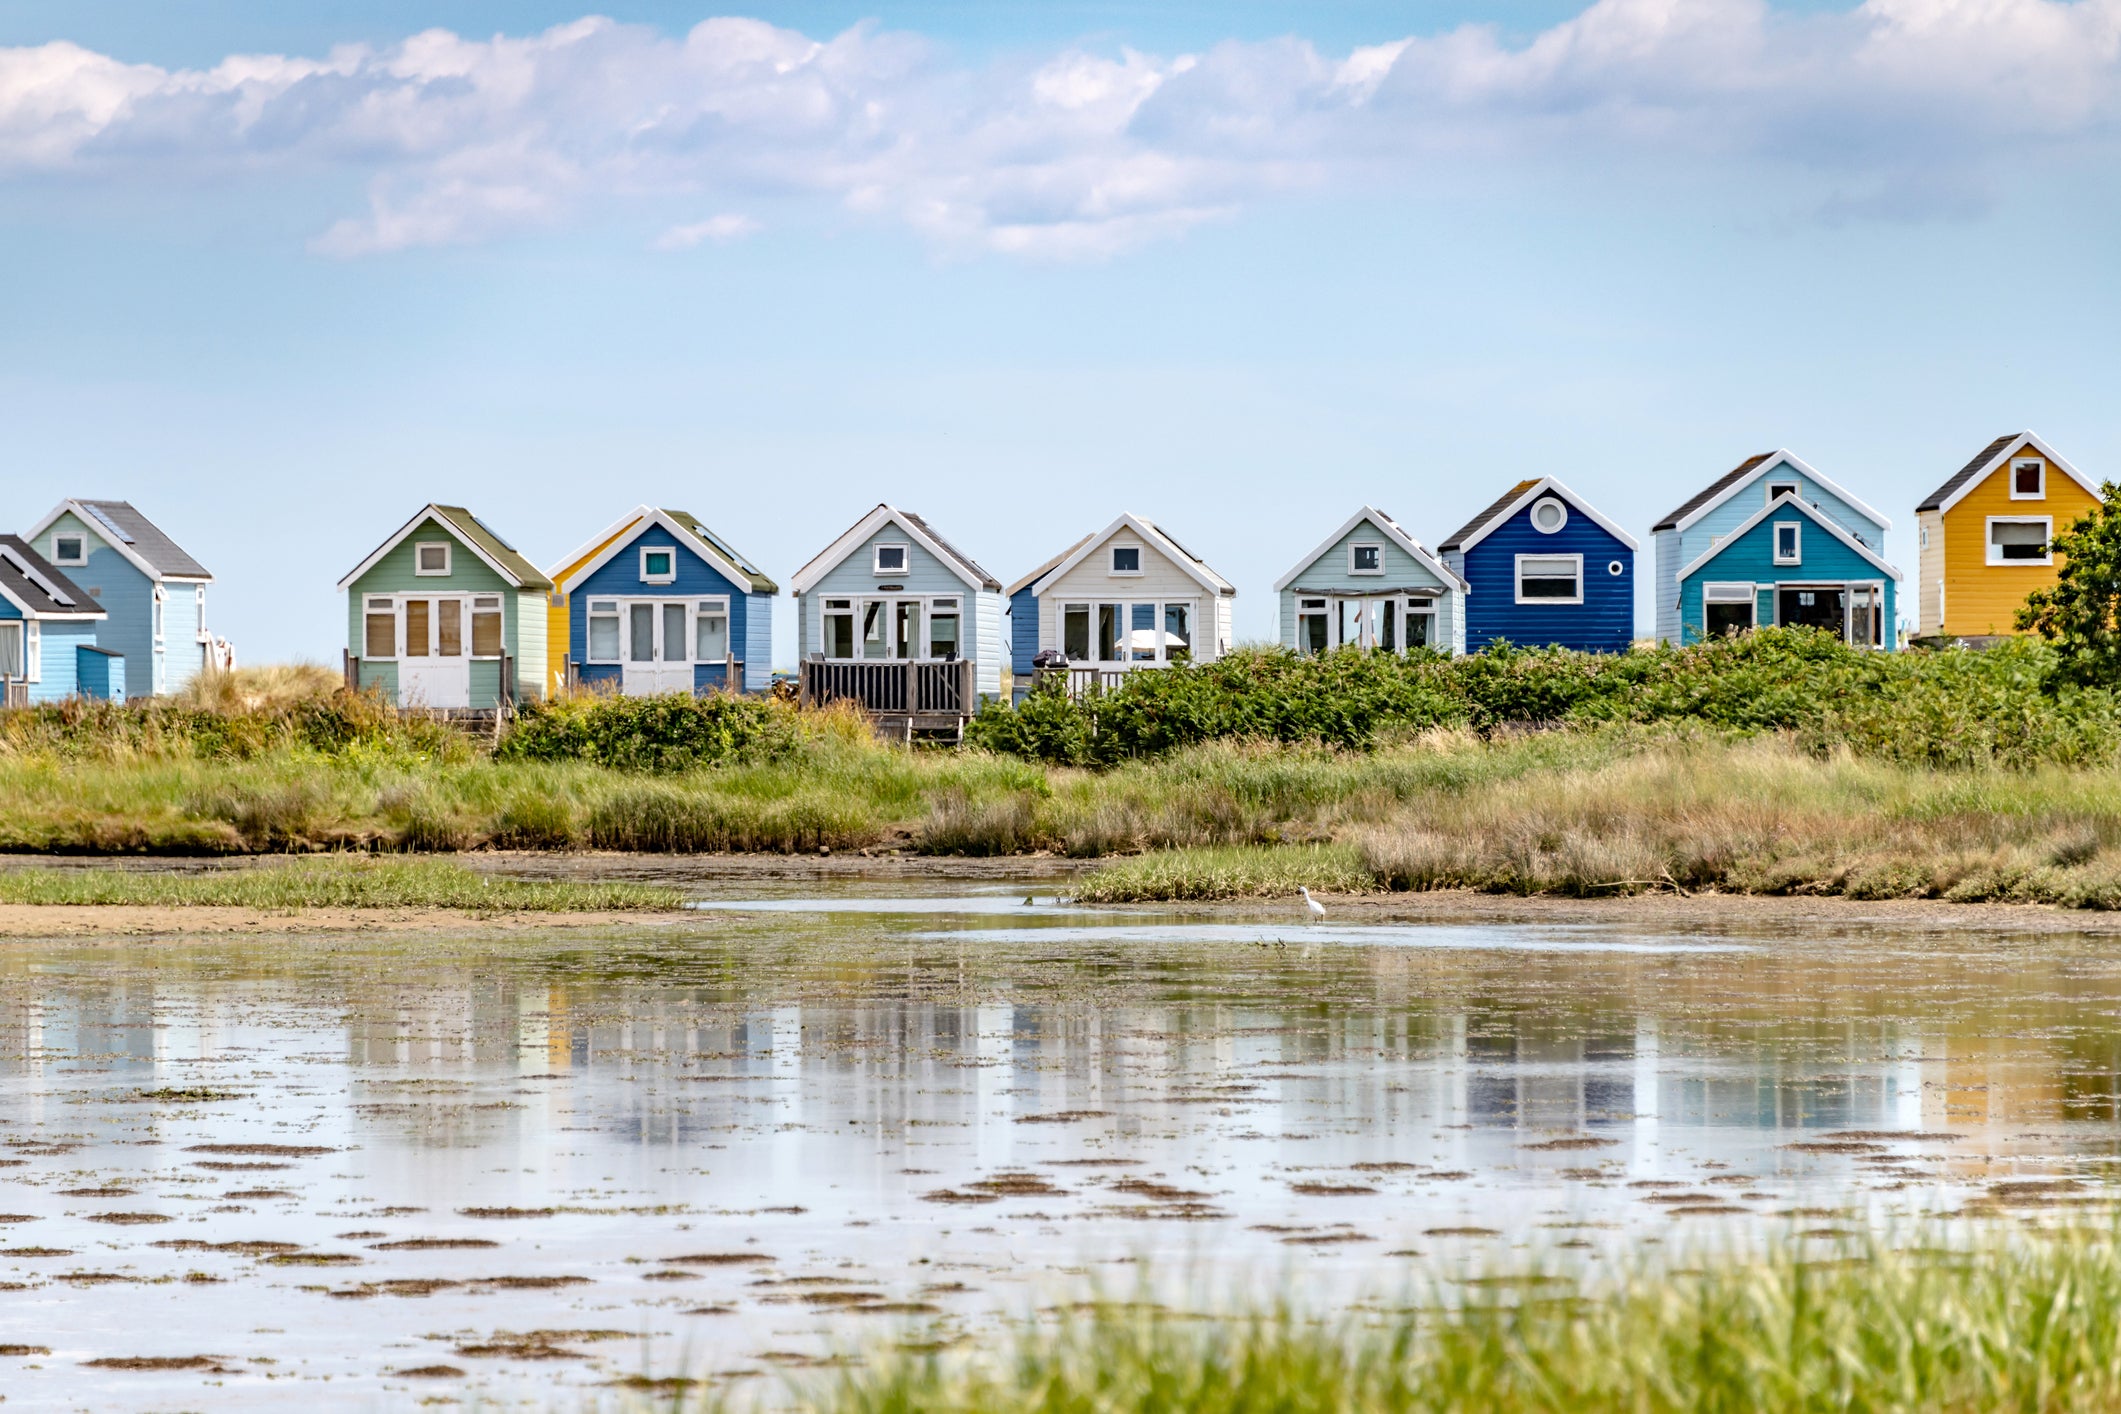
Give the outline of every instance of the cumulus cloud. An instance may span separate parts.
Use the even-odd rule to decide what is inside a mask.
[[[1327,54],[1298,39],[1224,44],[1187,56],[1069,50],[1026,62],[966,68],[919,37],[864,25],[825,39],[747,19],[709,19],[682,36],[591,17],[528,36],[473,40],[436,30],[387,46],[345,46],[318,58],[239,54],[203,70],[134,65],[66,42],[0,50],[0,181],[41,173],[117,183],[143,172],[342,172],[366,198],[316,237],[317,249],[344,257],[487,239],[633,203],[661,211],[803,197],[915,229],[945,247],[1061,258],[1103,255],[1220,219],[1278,192],[1419,178],[1434,162],[1620,161],[1776,164],[1817,175],[1819,206],[1841,220],[1888,213],[1961,211],[1997,170],[2024,154],[2105,153],[2121,102],[2121,0],[1872,0],[1844,13],[1792,13],[1756,0],[1602,0],[1520,43],[1479,24]],[[751,219],[732,214],[666,229],[652,244],[671,250],[751,235]]]

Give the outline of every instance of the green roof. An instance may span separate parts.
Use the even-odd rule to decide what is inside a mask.
[[[778,594],[778,586],[759,569],[691,514],[685,511],[664,507],[663,513],[712,547],[731,564],[741,570],[750,580],[751,592],[770,595]]]
[[[449,522],[450,528],[489,558],[522,589],[550,591],[554,587],[551,580],[504,541],[466,508],[434,504],[432,510]]]

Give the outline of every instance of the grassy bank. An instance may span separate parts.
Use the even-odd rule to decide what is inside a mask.
[[[0,904],[61,905],[209,906],[269,910],[305,908],[438,908],[478,911],[576,912],[670,910],[681,907],[682,897],[674,890],[644,885],[525,881],[492,878],[448,860],[330,857],[294,860],[281,864],[184,874],[93,869],[0,869]]]
[[[1647,1267],[1580,1287],[1569,1281],[1492,1279],[1471,1286],[1433,1275],[1407,1306],[1311,1321],[1283,1311],[1203,1318],[1125,1302],[1063,1312],[990,1349],[955,1347],[938,1354],[890,1350],[797,1400],[797,1407],[847,1414],[919,1410],[945,1414],[1129,1414],[1133,1411],[1235,1414],[1239,1411],[1406,1411],[1410,1414],[1802,1414],[1818,1411],[2013,1411],[2040,1414],[2111,1409],[2121,1402],[2121,1247],[2107,1232],[1984,1238],[1963,1251],[1788,1246],[1762,1258],[1710,1257],[1679,1273]]]

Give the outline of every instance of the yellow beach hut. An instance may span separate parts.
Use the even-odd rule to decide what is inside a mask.
[[[2031,591],[2056,584],[2058,561],[2048,544],[2100,501],[2098,487],[2029,430],[1996,438],[1917,506],[1919,632],[1928,636],[1983,637],[2014,634],[2016,612]]]

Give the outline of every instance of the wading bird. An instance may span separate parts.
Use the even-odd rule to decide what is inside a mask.
[[[1307,886],[1299,886],[1299,891],[1305,901],[1311,922],[1322,920],[1325,916],[1325,910],[1309,893]]]

